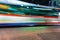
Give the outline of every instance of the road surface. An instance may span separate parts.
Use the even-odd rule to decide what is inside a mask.
[[[49,26],[39,26],[35,27],[23,27],[19,28],[21,27],[9,28],[0,28],[0,40],[60,40],[60,27],[54,26],[56,27],[51,26],[47,27]]]

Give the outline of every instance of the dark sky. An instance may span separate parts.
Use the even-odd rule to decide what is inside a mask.
[[[32,3],[44,5],[48,5],[49,4],[49,0],[21,0],[23,1]]]

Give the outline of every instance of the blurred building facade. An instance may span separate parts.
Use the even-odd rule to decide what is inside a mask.
[[[49,2],[50,6],[53,6],[58,7],[60,4],[60,0],[50,0],[50,4]]]

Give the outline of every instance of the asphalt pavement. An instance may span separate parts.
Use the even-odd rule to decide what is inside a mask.
[[[36,27],[20,27],[8,28],[0,28],[0,40],[60,40],[60,27],[54,26],[48,26],[50,27],[46,26],[38,26]]]

